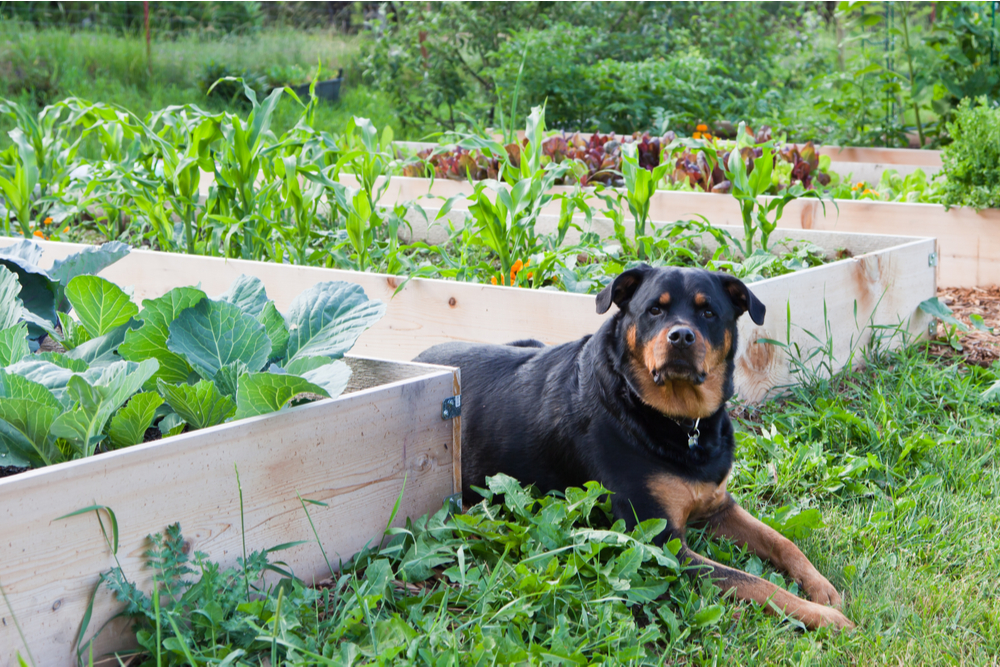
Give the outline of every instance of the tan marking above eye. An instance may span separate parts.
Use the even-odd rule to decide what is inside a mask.
[[[671,297],[670,293],[666,292],[659,297],[659,303],[663,305],[668,305],[671,301]]]
[[[694,304],[698,306],[703,306],[708,303],[708,299],[706,295],[702,293],[697,293],[694,298]]]

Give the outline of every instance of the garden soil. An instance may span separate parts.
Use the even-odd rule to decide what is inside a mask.
[[[989,366],[1000,358],[1000,286],[991,286],[983,288],[942,288],[938,290],[938,296],[953,312],[955,316],[969,327],[969,332],[957,332],[963,349],[961,353],[968,362],[983,366]],[[973,313],[981,316],[986,326],[992,328],[993,334],[974,328],[969,317]],[[942,342],[947,339],[946,333],[948,326],[938,323],[938,337]]]

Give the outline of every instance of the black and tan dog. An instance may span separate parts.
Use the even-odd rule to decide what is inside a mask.
[[[793,543],[743,510],[726,490],[735,442],[725,403],[732,395],[738,317],[747,311],[756,324],[763,324],[765,308],[742,282],[730,276],[694,269],[659,269],[643,266],[624,272],[597,296],[597,313],[605,313],[614,302],[620,310],[592,336],[550,348],[531,340],[506,345],[442,344],[423,352],[416,360],[461,368],[463,424],[463,492],[467,503],[480,499],[469,487],[485,485],[485,477],[502,472],[547,492],[596,480],[612,492],[613,514],[630,525],[657,516],[669,522],[658,542],[683,537],[688,523],[706,524],[715,534],[728,537],[787,572],[814,601],[805,601],[764,580],[714,562],[683,546],[678,556],[726,590],[770,608],[769,601],[810,628],[854,626],[838,609],[842,598]]]

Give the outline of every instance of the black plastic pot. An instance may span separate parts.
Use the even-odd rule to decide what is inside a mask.
[[[339,101],[341,84],[343,79],[343,69],[339,69],[337,78],[315,83],[315,96],[319,99],[333,103]],[[310,84],[303,84],[303,85],[291,87],[294,92],[300,97],[307,97],[309,93]]]

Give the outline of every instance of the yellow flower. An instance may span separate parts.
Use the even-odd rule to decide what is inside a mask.
[[[45,236],[41,230],[35,230],[33,233],[34,236],[39,237],[44,239],[46,237]]]
[[[52,223],[53,219],[50,217],[46,217],[43,222],[43,225],[47,225]]]
[[[872,190],[869,188],[863,189],[862,196],[867,195],[875,195],[876,193]]]
[[[491,284],[495,286],[496,284],[497,286],[497,280],[495,276],[492,276],[491,279]]]
[[[692,138],[695,139],[701,139],[702,137],[702,133],[698,131],[697,131],[692,134]]]
[[[706,132],[708,129],[707,125],[703,124],[699,124],[696,126],[696,130],[700,132]]]
[[[69,226],[66,226],[62,231],[62,233],[68,233],[70,230]]]

